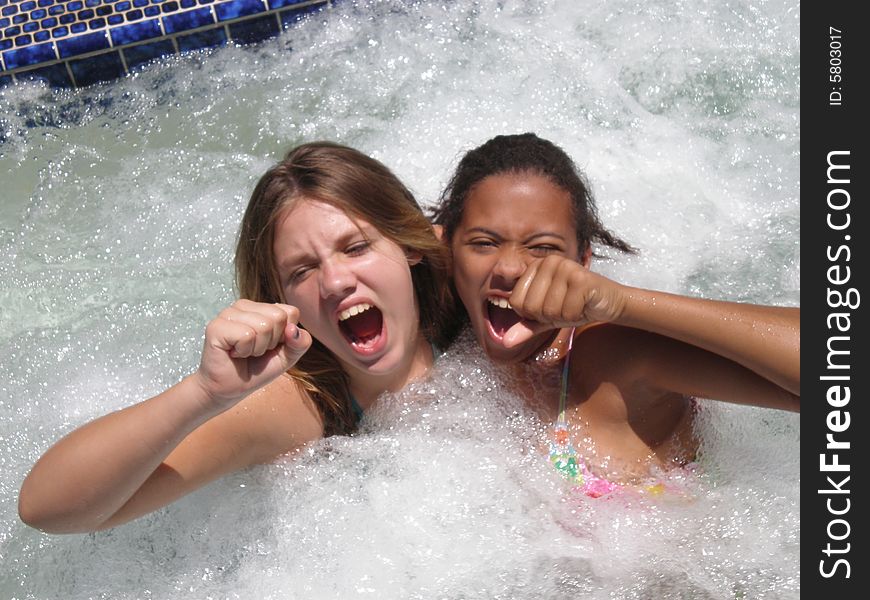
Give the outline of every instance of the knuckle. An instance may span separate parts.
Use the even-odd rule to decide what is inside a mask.
[[[300,316],[300,312],[298,308],[294,306],[290,306],[286,314],[289,319],[294,322],[298,322]]]

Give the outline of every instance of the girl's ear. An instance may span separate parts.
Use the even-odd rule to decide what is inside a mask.
[[[432,226],[435,234],[438,239],[442,242],[444,242],[444,229],[442,225],[438,224],[433,224]]]
[[[581,263],[584,267],[588,269],[590,267],[592,255],[592,249],[590,244],[586,248],[581,257]]]
[[[423,258],[423,256],[420,252],[416,251],[410,251],[406,250],[405,252],[406,258],[410,267],[414,266],[421,262]]]

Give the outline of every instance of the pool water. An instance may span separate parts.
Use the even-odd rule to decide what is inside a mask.
[[[562,145],[591,178],[605,224],[642,251],[638,257],[599,260],[592,267],[629,284],[731,300],[796,305],[800,302],[799,201],[799,10],[786,2],[579,1],[459,0],[438,2],[345,2],[256,47],[227,47],[169,59],[116,82],[77,90],[52,90],[35,83],[0,88],[0,587],[1,598],[625,598],[800,598],[799,416],[705,401],[699,426],[702,443],[699,472],[683,480],[686,496],[613,502],[577,497],[534,449],[542,431],[467,340],[445,354],[433,379],[380,402],[358,436],[325,439],[294,458],[234,474],[134,523],[91,535],[47,536],[20,524],[15,511],[19,485],[32,464],[58,437],[88,420],[159,392],[196,368],[205,323],[233,298],[231,263],[238,222],[256,178],[290,146],[313,139],[332,139],[366,151],[393,168],[426,206],[434,202],[461,153],[496,134],[533,131]]]

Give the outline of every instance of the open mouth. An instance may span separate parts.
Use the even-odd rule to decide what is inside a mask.
[[[374,348],[382,334],[383,328],[383,314],[377,307],[367,303],[361,303],[342,311],[339,316],[339,329],[354,348],[363,352]]]
[[[492,297],[487,299],[486,306],[486,310],[491,332],[497,340],[501,340],[506,332],[510,328],[522,319],[512,308],[507,299]]]

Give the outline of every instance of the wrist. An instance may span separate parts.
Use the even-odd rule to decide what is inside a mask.
[[[234,404],[238,401],[222,397],[214,392],[214,384],[205,374],[198,370],[183,379],[179,385],[185,389],[184,397],[189,398],[194,411],[205,421],[219,414]]]

